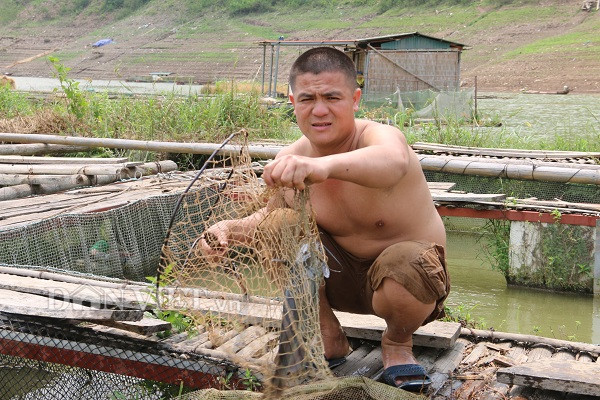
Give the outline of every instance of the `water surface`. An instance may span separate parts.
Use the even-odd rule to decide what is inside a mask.
[[[446,304],[454,309],[460,309],[463,314],[468,312],[473,320],[481,322],[488,328],[492,327],[498,331],[537,335],[561,339],[600,344],[600,298],[570,293],[559,293],[526,288],[508,287],[502,273],[493,270],[482,254],[481,246],[476,235],[448,232],[448,264],[453,288]]]

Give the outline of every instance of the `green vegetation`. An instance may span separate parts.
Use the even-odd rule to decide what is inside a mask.
[[[514,58],[519,56],[537,54],[541,54],[558,51],[568,53],[572,55],[582,53],[587,53],[596,55],[596,58],[600,53],[598,47],[600,40],[597,35],[593,34],[594,30],[590,31],[583,31],[571,32],[558,36],[542,39],[528,44],[508,52],[503,56],[507,59]],[[596,30],[600,27],[596,27]]]
[[[485,234],[481,239],[483,243],[483,254],[493,269],[500,271],[505,277],[508,283],[532,287],[537,287],[562,291],[590,293],[592,289],[593,241],[593,229],[588,227],[562,224],[560,222],[561,214],[555,209],[552,213],[555,219],[554,223],[541,228],[541,239],[539,245],[532,246],[531,252],[537,256],[538,261],[535,267],[523,266],[517,272],[509,270],[509,254],[510,222],[501,220],[489,220],[482,230]]]
[[[156,333],[158,337],[164,338],[168,337],[175,333],[187,332],[188,336],[198,332],[194,330],[193,319],[185,314],[185,310],[181,311],[171,310],[164,310],[162,307],[166,300],[165,294],[159,290],[163,289],[173,283],[172,274],[173,265],[168,265],[165,268],[160,277],[160,282],[156,276],[148,276],[147,279],[151,284],[150,288],[151,292],[151,297],[154,302],[159,305],[150,316],[170,323],[173,329],[163,332]]]
[[[50,62],[61,85],[61,94],[41,102],[5,88],[0,88],[0,127],[6,131],[20,132],[20,126],[29,126],[32,120],[44,121],[42,133],[76,134],[85,136],[170,141],[199,141],[220,142],[231,133],[243,128],[248,131],[250,140],[276,139],[286,142],[296,139],[299,135],[289,106],[269,107],[261,103],[259,86],[254,82],[221,81],[206,87],[206,94],[200,95],[179,96],[173,93],[165,93],[145,97],[123,96],[111,99],[107,94],[90,92],[82,89],[79,82],[68,77],[69,70],[56,57],[49,57]],[[450,118],[441,118],[425,124],[414,119],[413,110],[398,111],[395,107],[385,106],[375,107],[363,106],[356,117],[388,122],[400,128],[410,142],[434,142],[452,145],[488,147],[554,149],[562,150],[600,151],[599,130],[592,124],[571,137],[536,137],[521,135],[499,128],[485,129],[486,125],[494,127],[501,124],[498,116],[478,116],[477,122]]]
[[[50,133],[77,134],[86,136],[171,141],[205,141],[220,142],[232,132],[245,128],[249,133],[251,140],[271,139],[290,140],[297,136],[287,110],[283,108],[270,109],[262,105],[258,92],[238,93],[235,83],[227,85],[228,90],[219,90],[217,94],[206,96],[191,95],[183,97],[168,93],[140,98],[125,96],[113,100],[106,94],[88,92],[80,89],[79,82],[68,77],[69,70],[55,58],[50,58],[60,82],[63,96],[57,96],[43,103],[39,103],[4,87],[0,87],[0,119],[8,131],[19,131],[19,124],[26,124],[32,120],[53,118],[46,123]]]
[[[510,225],[510,221],[504,220],[493,220],[489,219],[481,231],[486,233],[480,240],[482,242],[483,256],[492,267],[492,269],[500,271],[509,280],[509,259]]]
[[[69,18],[82,14],[102,13],[111,15],[116,19],[120,19],[142,10],[151,14],[156,12],[163,7],[176,7],[182,12],[192,17],[199,17],[215,11],[224,12],[233,17],[243,17],[254,14],[261,14],[273,12],[283,12],[300,9],[307,11],[319,11],[322,17],[340,15],[340,9],[364,8],[379,14],[408,9],[427,11],[452,7],[472,7],[472,0],[447,0],[443,1],[425,0],[287,0],[186,0],[179,2],[156,0],[83,0],[63,1],[59,0],[39,1],[0,0],[0,9],[4,10],[0,18],[0,22],[5,23],[13,21],[19,13],[26,9],[34,12],[42,20]],[[495,8],[532,3],[534,1],[512,0],[488,0],[483,2],[484,6]],[[443,13],[439,16],[438,23],[449,16]],[[540,11],[548,13],[553,10],[550,8],[546,11]],[[499,24],[505,19],[501,15]],[[539,13],[540,9],[536,8],[534,13]]]

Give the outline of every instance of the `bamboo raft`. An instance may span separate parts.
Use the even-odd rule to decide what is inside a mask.
[[[144,312],[155,306],[146,286],[139,283],[89,279],[39,270],[34,271],[1,267],[0,272],[0,353],[43,361],[68,360],[75,366],[137,376],[176,384],[181,380],[191,387],[202,388],[216,385],[219,378],[235,370],[233,383],[241,379],[243,372],[237,367],[241,360],[258,368],[271,362],[276,352],[276,337],[269,328],[279,325],[280,304],[256,298],[251,307],[244,308],[235,296],[199,290],[170,288],[164,289],[167,296],[183,293],[188,308],[201,312],[230,310],[232,314],[242,314],[246,323],[236,330],[220,330],[201,326],[193,338],[183,333],[162,340],[158,335],[171,327],[166,322],[145,317]],[[416,358],[429,372],[434,382],[429,396],[433,399],[585,399],[600,395],[600,346],[501,332],[469,330],[456,324],[437,321],[419,329],[414,336]],[[59,215],[95,213],[120,207],[149,197],[182,193],[194,175],[194,171],[163,174],[19,199],[0,201],[0,230],[22,226]],[[438,210],[463,208],[508,211],[549,215],[552,210],[589,219],[589,225],[595,225],[600,215],[598,204],[508,198],[502,194],[479,194],[454,191],[450,182],[429,182],[429,187]],[[346,363],[332,370],[335,375],[377,378],[382,368],[379,340],[384,327],[383,321],[375,317],[337,314],[354,348]],[[515,164],[534,165],[533,170],[540,171],[545,163],[560,164],[561,172],[570,169],[568,160],[578,160],[576,171],[590,171],[593,179],[598,172],[595,164],[598,155],[542,152],[521,162],[498,153],[472,149],[457,158],[461,162],[468,158],[501,160],[504,166]],[[5,175],[22,175],[10,181],[33,186],[42,184],[40,176],[49,171],[32,167],[24,170],[16,168]],[[431,148],[417,151],[424,157],[441,157],[454,163],[457,152],[466,149]],[[63,170],[74,176],[106,171],[100,168],[82,171],[77,167]],[[118,160],[119,171],[130,171],[140,165]],[[257,326],[256,322],[263,319],[267,313],[273,326]],[[31,329],[18,329],[19,322],[28,327],[38,326],[40,334]],[[52,332],[61,332],[59,345]],[[22,160],[34,167],[32,160]]]
[[[61,359],[69,365],[175,383],[182,381],[189,387],[202,388],[215,386],[219,378],[234,371],[234,383],[242,377],[244,372],[238,365],[256,365],[255,371],[260,371],[260,366],[272,362],[277,351],[277,335],[269,329],[280,324],[281,303],[257,298],[243,305],[235,295],[196,289],[164,288],[164,295],[182,294],[188,310],[205,313],[227,311],[245,323],[235,329],[199,325],[194,336],[183,333],[162,339],[156,334],[171,328],[169,323],[143,316],[143,312],[156,307],[147,286],[129,282],[106,282],[44,271],[30,271],[14,268],[0,267],[0,353],[43,361]],[[600,346],[511,333],[465,329],[457,323],[434,321],[414,333],[415,355],[434,381],[429,394],[430,399],[590,399],[600,395]],[[336,312],[353,348],[347,362],[333,369],[334,376],[359,376],[376,379],[383,369],[379,343],[385,324],[379,317]],[[19,321],[30,324],[27,332],[15,328]],[[44,325],[43,333],[32,331],[31,325],[36,323]],[[52,334],[60,330],[61,339],[58,344]],[[23,352],[24,347],[36,351]]]

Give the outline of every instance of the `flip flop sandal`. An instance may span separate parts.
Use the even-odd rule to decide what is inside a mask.
[[[389,367],[384,370],[379,379],[379,381],[388,385],[411,392],[424,392],[428,389],[432,382],[425,370],[420,364],[405,364],[403,365],[398,365]],[[396,378],[402,378],[405,377],[418,377],[407,381],[396,382]]]
[[[347,361],[346,357],[342,357],[338,358],[326,359],[329,368],[332,369],[343,364]]]

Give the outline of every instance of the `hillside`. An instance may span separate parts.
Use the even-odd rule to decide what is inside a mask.
[[[600,11],[582,11],[581,0],[552,0],[511,2],[511,0],[470,2],[431,2],[426,6],[394,6],[399,3],[418,3],[407,1],[337,1],[301,2],[265,1],[266,6],[239,10],[239,4],[263,4],[260,0],[239,2],[197,1],[193,8],[191,0],[76,0],[34,0],[28,1],[0,0],[0,8],[5,12],[0,17],[0,72],[17,76],[52,76],[52,68],[44,57],[9,67],[13,63],[52,49],[64,64],[72,68],[71,77],[94,79],[112,79],[147,75],[151,72],[169,72],[204,83],[220,79],[259,79],[263,53],[257,42],[264,39],[317,40],[359,38],[414,31],[466,44],[470,47],[462,57],[462,81],[471,87],[476,75],[480,90],[509,91],[528,90],[557,91],[568,85],[575,93],[600,92]],[[291,61],[298,55],[300,48],[286,48],[281,51],[280,69],[285,77]],[[90,45],[102,38],[112,38],[115,42],[95,49]],[[232,10],[232,4],[237,4],[238,10]]]

